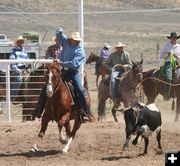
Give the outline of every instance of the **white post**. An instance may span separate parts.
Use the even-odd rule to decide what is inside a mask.
[[[80,34],[83,40],[82,43],[84,48],[84,27],[83,12],[83,0],[78,0],[78,16],[79,28],[78,26]],[[80,71],[81,78],[81,82],[83,86],[84,84],[84,64],[82,64],[79,71]]]
[[[7,65],[6,76],[6,95],[7,93],[6,97],[7,109],[7,118],[8,122],[11,122],[11,109],[10,94],[10,64]]]

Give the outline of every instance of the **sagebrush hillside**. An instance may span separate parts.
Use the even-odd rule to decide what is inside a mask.
[[[98,54],[104,42],[109,42],[112,46],[116,41],[121,41],[127,45],[127,49],[134,60],[139,60],[140,56],[143,55],[145,64],[150,67],[153,65],[157,66],[158,51],[157,46],[161,49],[162,46],[167,40],[166,36],[170,34],[170,32],[175,31],[180,35],[180,8],[180,0],[142,0],[144,1],[136,0],[84,0],[84,34],[85,48],[87,56],[93,51]],[[0,2],[0,21],[1,19],[0,33],[7,34],[10,38],[14,39],[23,32],[32,31],[38,31],[42,36],[43,49],[46,49],[48,45],[52,42],[52,38],[55,34],[55,30],[59,27],[63,27],[66,34],[78,30],[78,3],[77,5],[78,0],[2,0]],[[153,9],[165,9],[169,8],[178,8],[175,10],[150,10]],[[15,12],[13,13],[9,13],[3,14],[3,12]],[[40,14],[43,12],[52,12],[50,13]],[[113,12],[104,12],[105,11],[115,11]],[[21,13],[23,12],[30,12],[28,13]]]

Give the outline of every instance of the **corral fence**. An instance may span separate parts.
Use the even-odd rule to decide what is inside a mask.
[[[39,66],[43,63],[51,63],[54,61],[51,59],[41,59],[37,60],[31,59],[29,60],[0,60],[0,71],[1,69],[0,82],[0,121],[10,121],[8,122],[14,121],[21,120],[23,115],[22,114],[22,107],[23,101],[21,102],[13,102],[10,100],[14,98],[15,97],[11,95],[11,85],[15,83],[17,83],[10,80],[12,79],[10,78],[15,77],[10,74],[11,72],[10,65],[13,63],[30,63],[32,67],[35,63],[37,68]],[[28,96],[28,95],[24,94],[27,96],[20,95],[19,97],[17,94],[16,98],[30,97],[34,94]],[[36,95],[40,93],[41,89],[42,88],[38,89],[32,89],[36,91]],[[24,89],[16,89],[17,91],[19,90],[23,90],[28,91],[27,87],[25,86],[24,85]],[[33,76],[36,77],[42,77],[45,75],[39,75],[37,76]],[[38,101],[27,101],[31,103],[37,102]],[[26,107],[27,110],[31,110],[35,108],[28,108]],[[40,82],[31,82],[34,84],[38,84]],[[28,82],[23,82],[23,84],[26,84]],[[32,68],[31,70],[36,70]],[[35,97],[37,98],[37,96],[32,96]],[[28,90],[33,90],[31,89],[30,89]],[[26,101],[25,101],[23,102],[28,102]]]

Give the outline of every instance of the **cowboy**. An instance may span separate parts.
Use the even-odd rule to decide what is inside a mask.
[[[107,66],[108,70],[114,69],[113,68],[114,66],[118,64],[123,65],[125,68],[130,69],[131,69],[132,65],[131,58],[130,60],[130,55],[127,51],[123,50],[125,49],[123,48],[127,46],[121,42],[117,42],[117,44],[115,46],[116,51],[110,54],[109,58],[105,61],[105,65]],[[122,68],[115,68],[115,70],[112,70],[110,82],[110,94],[113,100],[115,105],[118,101],[118,97],[116,92],[117,86],[116,79],[118,75],[122,74]]]
[[[47,58],[59,59],[60,54],[61,56],[62,47],[59,42],[57,38],[55,37],[54,36],[53,41],[56,43],[48,47],[47,51],[46,52],[46,57],[44,58],[49,59]]]
[[[63,47],[60,58],[60,62],[62,67],[62,71],[64,78],[71,80],[72,80],[72,85],[73,83],[75,89],[78,94],[81,106],[82,106],[82,110],[80,114],[81,115],[80,117],[82,122],[85,122],[89,120],[86,101],[83,87],[81,83],[79,73],[78,71],[81,65],[84,61],[85,59],[85,55],[84,48],[82,44],[82,39],[79,32],[72,32],[69,38],[64,34],[63,33],[63,29],[61,28],[59,28],[56,33],[56,36],[58,40],[62,46]],[[37,116],[39,119],[44,109],[44,108],[47,96],[46,95],[45,89],[44,87],[40,95],[40,96],[36,110],[32,112],[32,116]]]
[[[12,88],[11,93],[12,97],[15,97],[17,94],[19,88],[22,82],[23,76],[22,72],[24,71],[22,70],[28,69],[30,68],[30,64],[28,63],[14,63],[16,64],[11,64],[12,75],[13,75],[15,80],[13,82],[11,85],[11,90]],[[22,36],[20,36],[16,39],[15,43],[16,45],[11,51],[9,59],[15,60],[13,59],[22,60],[27,60],[29,59],[29,55],[28,55],[26,50],[23,48],[24,42],[24,40]]]
[[[110,44],[106,42],[105,44],[104,42],[104,46],[101,50],[100,55],[101,58],[96,62],[95,67],[95,74],[98,74],[98,71],[100,66],[102,62],[108,58],[110,54],[110,50],[109,50],[111,46],[110,45]]]
[[[178,59],[180,59],[180,45],[176,43],[176,42],[178,38],[179,40],[180,36],[178,36],[176,32],[172,32],[169,37],[168,35],[167,38],[170,40],[164,46],[161,52],[160,53],[160,59],[164,59],[164,64],[165,80],[168,84],[169,83],[172,81],[172,67],[175,67],[175,65]],[[164,84],[163,86],[163,90],[165,95],[164,96],[164,100],[169,100],[170,88],[171,87],[167,84]]]

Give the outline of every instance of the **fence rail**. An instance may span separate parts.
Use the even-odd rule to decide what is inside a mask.
[[[13,84],[12,80],[11,82],[11,77],[12,77],[10,73],[10,65],[14,63],[30,63],[33,67],[34,65],[37,67],[31,70],[34,70],[43,63],[51,63],[54,61],[51,59],[32,59],[28,60],[0,60],[0,64],[1,68],[0,69],[4,74],[0,76],[0,117],[0,121],[4,121],[5,118],[7,120],[5,121],[11,122],[12,120],[12,115],[13,116],[16,114],[17,117],[13,119],[17,119],[19,116],[21,117],[25,115],[22,115],[22,104],[27,103],[25,104],[31,103],[35,103],[38,101],[29,101],[13,102],[13,104],[11,100],[13,96],[11,94],[11,84]],[[37,88],[29,89],[25,86],[24,89],[15,89],[18,90],[23,90],[27,92],[30,91],[38,91],[39,94],[41,90],[41,88]],[[37,95],[35,94],[28,94],[23,95],[15,96],[20,98],[23,97],[29,98],[27,97],[36,97],[37,99]],[[42,84],[43,82],[44,81],[40,82],[31,82],[31,84]],[[23,108],[24,110],[24,111],[33,109],[31,108],[25,107],[27,108]],[[41,77],[43,78],[42,74],[41,76],[33,76],[36,77]],[[27,82],[23,82],[23,84],[29,83]]]

